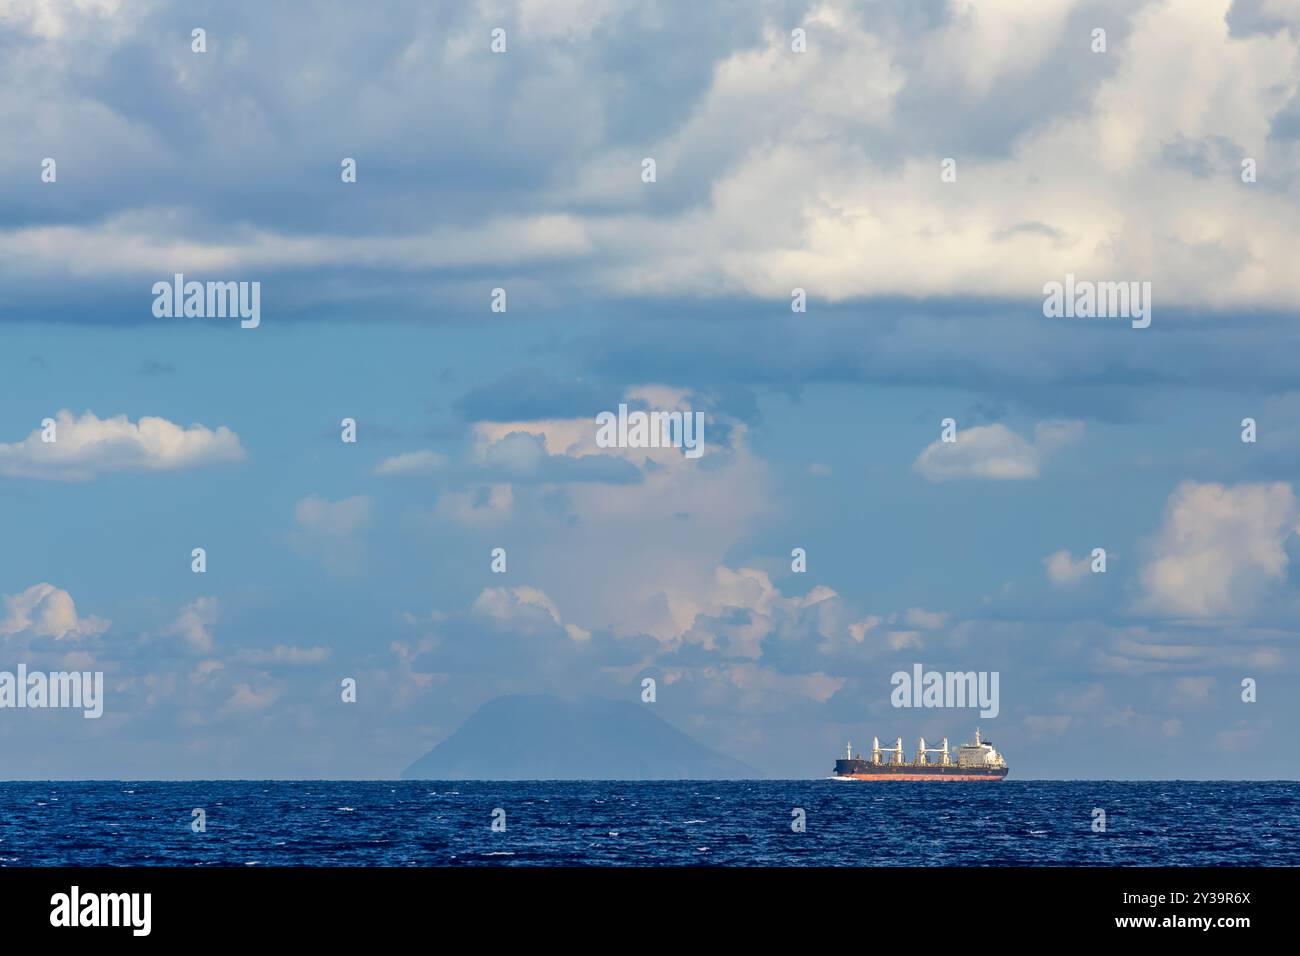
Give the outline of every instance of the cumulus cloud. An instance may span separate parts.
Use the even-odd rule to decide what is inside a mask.
[[[212,630],[219,616],[218,598],[213,597],[199,597],[193,602],[185,606],[167,631],[169,635],[180,637],[189,649],[198,653],[209,653],[213,650],[214,642]]]
[[[122,0],[12,0],[0,8],[0,26],[13,26],[36,37],[47,39],[58,39],[67,35],[73,26],[91,24],[117,33],[121,28],[113,29],[115,19],[121,15]]]
[[[1028,439],[999,423],[957,430],[956,442],[935,441],[924,449],[913,464],[914,470],[933,482],[967,479],[1009,480],[1034,479],[1038,477],[1044,460],[1054,451],[1079,439],[1085,429],[1081,421],[1044,421],[1035,426],[1033,439]]]
[[[528,577],[587,626],[628,635],[652,634],[664,640],[676,640],[713,601],[717,570],[731,545],[750,529],[752,519],[768,510],[766,465],[749,447],[747,426],[719,410],[717,399],[672,386],[644,383],[609,399],[614,408],[620,399],[637,408],[706,411],[703,456],[692,461],[675,448],[602,448],[596,445],[596,418],[476,422],[471,457],[475,468],[490,469],[499,480],[439,496],[437,516],[470,525],[495,525],[511,519],[516,529],[541,535],[544,544],[529,549]],[[569,573],[568,555],[585,555],[584,575]],[[634,566],[625,560],[626,542],[636,541],[638,559]],[[623,481],[620,470],[637,478]]]
[[[543,613],[554,625],[562,627],[574,641],[585,641],[590,639],[592,633],[573,624],[565,625],[556,606],[542,590],[533,587],[523,586],[518,587],[490,587],[483,590],[473,604],[472,613],[492,619],[497,622],[527,627],[530,617],[535,621],[537,612]]]
[[[1249,614],[1269,587],[1284,579],[1289,562],[1286,547],[1289,538],[1297,532],[1297,504],[1292,488],[1288,483],[1222,485],[1187,481],[1180,485],[1167,500],[1163,523],[1150,546],[1150,555],[1141,573],[1141,610],[1179,617],[1206,618]]]
[[[882,646],[894,651],[906,649],[920,649],[923,645],[922,632],[938,630],[948,623],[949,613],[940,611],[930,611],[923,608],[912,608],[900,614],[896,612],[885,615],[871,615],[848,624],[847,631],[849,636],[856,644],[862,644],[869,636]]]
[[[1164,302],[1295,302],[1300,286],[1284,267],[1282,234],[1296,238],[1294,222],[1275,215],[1280,193],[1259,191],[1244,196],[1231,167],[1213,178],[1170,161],[1161,146],[1182,139],[1201,145],[1216,135],[1238,144],[1266,144],[1271,118],[1295,91],[1298,39],[1289,33],[1234,42],[1223,19],[1230,2],[1148,5],[1134,11],[1121,47],[1114,19],[1107,69],[1075,73],[1073,51],[1084,51],[1091,23],[1068,16],[1072,3],[977,4],[962,0],[942,28],[908,37],[909,49],[879,44],[879,35],[835,4],[821,8],[836,34],[803,69],[778,54],[782,36],[773,30],[769,54],[740,50],[718,66],[696,116],[654,153],[691,155],[718,129],[770,132],[775,142],[732,163],[713,183],[709,210],[669,220],[634,219],[659,268],[626,269],[618,280],[645,293],[681,289],[740,291],[774,297],[808,286],[832,300],[886,294],[954,295],[966,291],[1028,299],[1049,278],[1077,275],[1152,279]],[[1073,106],[1041,124],[1020,116],[1005,148],[958,153],[958,181],[939,186],[940,143],[920,142],[903,96],[940,107],[936,88],[952,89],[946,133],[961,127],[969,143],[979,135],[967,126],[993,102],[1028,106],[1037,97],[1024,84],[1042,85]],[[876,157],[859,143],[896,132],[912,149],[901,157],[892,152],[871,178],[859,174]],[[1196,90],[1160,79],[1191,55],[1209,68],[1197,71]],[[1295,158],[1279,143],[1260,150],[1285,167],[1284,180],[1295,176]],[[816,105],[835,101],[864,100],[850,118]],[[872,64],[868,76],[849,79],[841,67],[848,61]],[[762,96],[767,123],[742,119]],[[1178,200],[1194,182],[1199,199],[1194,211]],[[1052,209],[1043,231],[1016,230]],[[781,212],[795,228],[770,228]],[[787,120],[798,101],[800,122]]]
[[[50,57],[12,57],[0,74],[0,88],[36,91],[44,104],[43,123],[14,122],[13,156],[34,155],[55,131],[74,155],[95,141],[119,177],[113,194],[59,225],[21,223],[0,234],[0,255],[43,284],[50,274],[152,275],[163,260],[180,270],[404,269],[425,274],[539,261],[593,293],[785,295],[797,284],[833,301],[861,296],[982,294],[1035,299],[1044,281],[1064,275],[1151,279],[1166,303],[1289,305],[1300,295],[1300,280],[1286,258],[1299,239],[1292,182],[1300,171],[1284,126],[1300,55],[1300,39],[1285,0],[1104,5],[1111,49],[1101,58],[1087,51],[1092,19],[1072,0],[882,7],[865,16],[853,0],[827,0],[804,11],[810,50],[789,54],[789,13],[779,0],[694,14],[692,37],[625,5],[569,4],[543,29],[531,2],[505,5],[530,56],[505,77],[481,56],[482,36],[501,19],[500,4],[472,4],[433,30],[410,3],[394,6],[413,26],[392,36],[359,12],[340,9],[310,25],[309,46],[336,70],[313,84],[287,83],[278,36],[303,36],[302,23],[260,8],[255,30],[241,4],[212,15],[213,50],[203,63],[168,41],[185,23],[169,6],[80,1],[75,7],[25,1],[4,21],[53,42]],[[252,108],[248,123],[281,122],[284,178],[269,168],[260,186],[272,197],[294,185],[310,209],[293,218],[282,203],[247,204],[248,183],[227,173],[236,154],[215,127],[176,133],[167,113],[141,113],[115,71],[127,48],[146,74],[173,77],[181,102],[206,102],[218,116]],[[310,185],[287,177],[323,147],[319,130],[349,123],[369,129],[374,153],[402,157],[366,186],[366,235],[349,234]],[[420,132],[418,118],[429,108],[455,119],[463,134],[452,143]],[[175,153],[210,184],[200,200],[169,172]],[[1250,153],[1270,174],[1244,190],[1233,166]],[[1177,155],[1212,151],[1219,141],[1233,162],[1186,165]],[[659,160],[659,185],[648,191],[635,174],[643,154]],[[486,104],[515,119],[504,132],[474,121]],[[492,170],[499,176],[428,177],[428,167]],[[440,207],[448,221],[417,228],[419,208]],[[939,160],[958,158],[958,182],[940,183]],[[313,274],[297,295],[316,304],[323,290]],[[391,97],[394,84],[427,92],[425,98]],[[237,65],[245,84],[233,89],[219,79]],[[71,9],[117,11],[112,18],[70,16]],[[585,47],[547,37],[602,37]],[[1190,63],[1196,68],[1185,83],[1166,82]],[[622,42],[655,56],[620,55]],[[150,199],[170,214],[144,215]],[[325,293],[355,295],[342,281]],[[531,157],[522,170],[501,157]]]
[[[70,410],[60,410],[50,431],[54,441],[44,441],[46,428],[37,428],[19,443],[0,443],[0,474],[15,477],[57,480],[90,480],[101,472],[173,470],[207,464],[240,461],[246,456],[237,436],[224,425],[212,430],[198,424],[184,428],[162,418],[146,416],[133,423],[124,415],[101,420],[90,410],[76,418]]]
[[[848,631],[851,638],[856,642],[860,643],[865,640],[866,636],[874,630],[882,623],[883,619],[877,615],[871,615],[849,625]]]
[[[1078,583],[1089,573],[1091,562],[1089,557],[1085,556],[1075,560],[1068,550],[1062,549],[1046,557],[1043,561],[1048,578],[1054,586],[1070,586]]]
[[[478,463],[524,476],[543,472],[554,480],[627,480],[628,469],[613,467],[627,462],[643,467],[649,462],[667,468],[692,469],[692,460],[683,460],[681,449],[665,444],[660,447],[616,446],[601,447],[596,441],[600,428],[595,417],[599,411],[613,411],[620,402],[635,410],[690,413],[703,411],[705,418],[701,440],[705,455],[724,449],[728,444],[717,436],[731,436],[733,422],[705,410],[714,402],[712,396],[693,394],[685,388],[652,383],[628,387],[616,401],[609,401],[609,409],[593,405],[591,415],[577,418],[533,418],[514,421],[486,420],[475,423],[473,457]]]
[[[804,595],[785,596],[761,569],[718,567],[703,591],[661,593],[664,618],[653,631],[638,634],[603,631],[603,653],[622,662],[613,669],[630,679],[652,663],[660,667],[668,683],[686,672],[676,661],[753,662],[756,667],[734,672],[724,668],[718,674],[748,674],[743,688],[754,689],[763,681],[809,697],[830,696],[843,682],[816,670],[803,652],[811,640],[820,651],[828,650],[847,624],[837,593],[825,586],[816,586]],[[562,631],[579,645],[593,639],[589,630],[562,619],[558,607],[547,593],[536,587],[493,587],[482,590],[471,609],[472,617],[531,639]],[[945,617],[914,609],[909,615],[924,617],[930,625]]]
[[[438,687],[419,707],[422,733],[450,731],[461,704],[550,679],[553,687],[610,692],[610,673],[627,682],[661,664],[677,705],[722,741],[785,754],[808,754],[828,711],[853,712],[874,698],[863,673],[889,654],[924,648],[937,667],[957,645],[1014,667],[1031,733],[1076,733],[1084,720],[1067,701],[1033,700],[1061,676],[1200,678],[1231,688],[1239,669],[1284,669],[1286,621],[1240,630],[1164,623],[1146,628],[1062,626],[1044,643],[1041,615],[992,646],[1018,595],[1003,594],[987,619],[953,623],[924,604],[921,582],[897,610],[866,616],[825,586],[791,597],[771,575],[784,574],[785,530],[851,507],[830,480],[795,492],[792,469],[817,457],[813,430],[789,447],[710,416],[706,456],[699,463],[672,451],[595,448],[593,413],[616,406],[616,382],[657,382],[638,398],[653,407],[682,407],[687,395],[670,383],[790,391],[810,381],[928,384],[979,391],[979,403],[1038,418],[1115,413],[1117,384],[1205,381],[1221,389],[1256,376],[1291,382],[1295,350],[1271,348],[1300,294],[1287,257],[1300,233],[1296,23],[1287,0],[820,3],[800,11],[808,54],[788,52],[791,20],[783,0],[691,10],[690,24],[606,0],[467,4],[451,19],[411,0],[395,0],[387,23],[343,7],[308,20],[269,5],[225,4],[210,11],[210,54],[193,57],[182,9],[104,0],[0,2],[0,168],[95,152],[31,211],[32,176],[0,177],[0,204],[19,213],[0,231],[0,257],[11,266],[0,321],[39,315],[70,322],[148,322],[147,283],[174,269],[199,278],[250,274],[276,284],[277,316],[483,313],[484,275],[510,285],[511,309],[545,318],[581,299],[597,321],[502,343],[501,362],[542,361],[565,371],[504,376],[425,410],[459,413],[473,439],[472,460],[452,467],[432,450],[375,456],[362,465],[378,478],[437,474],[437,515],[470,527],[440,528],[440,543],[481,554],[510,543],[511,576],[536,587],[485,588],[470,612],[420,622],[421,640],[400,653],[403,687]],[[194,727],[224,707],[377,761],[310,703],[322,646],[231,650],[215,640],[216,601],[190,603],[173,624],[174,642],[215,657],[123,662],[133,695],[192,709],[176,726]],[[916,467],[929,479],[1028,480],[1053,473],[1051,452],[1079,436],[1076,427],[990,425],[1002,409],[962,415],[964,447],[925,449]],[[1151,279],[1156,289],[1156,347],[1124,326],[1046,321],[1037,308],[1043,281],[1078,277]],[[358,554],[377,502],[310,495],[296,505],[291,536],[314,561]],[[347,614],[327,615],[341,642],[367,633],[376,649],[390,599],[428,579],[395,540],[384,583]],[[340,127],[366,130],[360,187],[342,206],[336,174],[308,176]],[[95,631],[94,620],[61,610],[60,598],[24,613],[21,634],[49,642]],[[1175,605],[1165,581],[1198,551],[1184,534],[1155,552],[1142,594],[1167,609]],[[1285,417],[1252,404],[1269,439],[1232,459],[1253,470],[1278,451]],[[185,739],[203,772],[260,734]],[[505,11],[513,46],[527,51],[505,76],[482,40]],[[279,635],[300,588],[273,599],[239,631]],[[84,453],[95,466],[39,464],[42,477],[84,478],[110,470],[103,441]],[[1078,582],[1087,560],[1061,550],[1044,562],[1057,584]],[[836,582],[855,596],[872,592],[879,553]],[[392,511],[424,505],[423,483],[388,482]],[[1,447],[0,475],[34,468],[27,443]],[[909,530],[915,547],[942,550],[944,530],[922,518]],[[1283,316],[1251,311],[1252,322],[1204,313],[1226,304],[1281,307]],[[896,479],[925,441],[870,465]],[[972,578],[951,567],[953,608],[976,600]],[[379,671],[364,680],[370,702],[401,699]],[[815,323],[788,314],[789,288],[806,288]],[[641,155],[659,158],[659,183],[647,188],[636,176]],[[1112,49],[1100,58],[1087,49],[1092,26],[1106,25]],[[432,111],[460,132],[453,144],[420,121]],[[1276,548],[1247,566],[1276,584]],[[1152,472],[1127,474],[1126,497],[1146,495]],[[1242,605],[1262,593],[1242,578],[1226,587]],[[836,455],[834,476],[861,474],[852,454]],[[939,182],[939,159],[956,156],[959,180]],[[1260,182],[1240,182],[1243,156],[1259,160]],[[236,117],[248,137],[194,117]],[[133,449],[123,470],[168,457]],[[153,77],[163,95],[140,99],[139,77]],[[261,670],[302,683],[282,695]],[[147,632],[160,635],[175,616],[176,600]],[[1176,330],[1179,302],[1202,313]],[[1001,555],[1025,545],[1024,534],[997,542]]]
[[[0,636],[9,637],[20,634],[64,640],[98,636],[108,629],[110,622],[94,616],[79,616],[74,601],[68,592],[48,583],[39,583],[17,594],[4,596],[5,614],[0,623]]]
[[[754,658],[762,657],[762,643],[774,630],[783,615],[834,596],[834,591],[815,590],[807,598],[787,597],[775,586],[766,572],[746,567],[735,569],[720,565],[713,569],[711,580],[690,588],[666,588],[659,595],[664,613],[646,631],[665,643],[674,644],[683,640],[731,656]]]

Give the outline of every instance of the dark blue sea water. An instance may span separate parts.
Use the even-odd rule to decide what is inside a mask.
[[[827,780],[744,782],[27,782],[0,784],[0,865],[350,866],[533,865],[1140,865],[1300,865],[1300,786],[1293,782],[1004,782],[995,784],[873,783]],[[191,832],[194,807],[206,810],[206,833]],[[1106,811],[1106,832],[1093,832],[1093,808]],[[805,811],[806,832],[792,832],[793,809]],[[491,831],[495,808],[505,810],[505,832]]]

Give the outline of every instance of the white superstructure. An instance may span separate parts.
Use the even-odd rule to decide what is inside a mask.
[[[974,743],[961,744],[957,752],[957,763],[959,767],[972,767],[1003,768],[1007,766],[1005,759],[998,753],[991,743],[983,740],[977,727]]]

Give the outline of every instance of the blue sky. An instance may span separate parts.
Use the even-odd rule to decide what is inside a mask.
[[[640,700],[642,678],[658,681],[657,713],[706,744],[778,776],[823,776],[847,740],[967,738],[978,722],[1024,777],[1295,777],[1299,422],[1296,243],[1300,226],[1300,21],[1287,3],[1042,2],[394,4],[383,15],[341,3],[311,18],[261,5],[22,1],[0,15],[0,668],[103,669],[106,713],[0,710],[10,777],[388,777],[396,774],[492,697],[522,691]],[[891,708],[889,675],[919,662],[932,669],[1000,672],[1001,714]],[[704,411],[706,453],[595,447],[596,415],[620,404]],[[1044,318],[1042,287],[1065,276],[1153,283],[1153,324]],[[262,322],[153,316],[151,285],[180,271],[193,279],[261,282]],[[59,420],[59,442],[39,442],[44,418]],[[939,443],[942,419],[957,420],[958,443]],[[1086,567],[1094,547],[1107,549],[1105,575]],[[342,678],[358,680],[357,703],[340,701]],[[207,549],[207,573],[191,573],[192,548]],[[489,310],[492,289],[507,289],[508,312]],[[340,441],[341,419],[357,420],[357,443]],[[507,573],[489,570],[494,547],[507,549]],[[1242,418],[1257,419],[1258,441],[1241,442]],[[492,28],[506,29],[506,53],[489,51]],[[807,290],[808,311],[791,312],[791,289]],[[342,158],[357,160],[357,182],[340,181]],[[790,51],[793,28],[806,30],[807,53]],[[794,547],[807,550],[807,572],[790,570]],[[641,181],[642,158],[656,158],[656,182]],[[1241,701],[1242,679],[1257,681],[1258,701]]]

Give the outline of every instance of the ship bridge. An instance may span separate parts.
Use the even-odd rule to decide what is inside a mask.
[[[983,740],[980,731],[977,727],[974,743],[962,744],[958,750],[957,757],[958,765],[962,767],[975,767],[1006,768],[1007,764],[1004,758],[999,754],[990,741]]]

